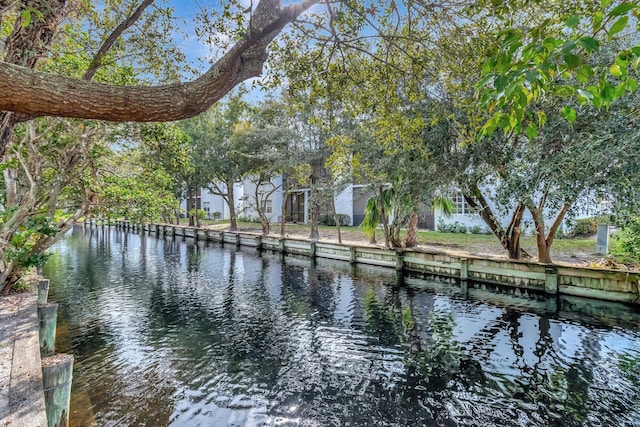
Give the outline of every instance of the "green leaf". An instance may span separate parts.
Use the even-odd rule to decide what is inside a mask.
[[[540,77],[540,73],[536,70],[530,70],[532,71],[527,71],[525,75],[525,79],[529,82],[533,82],[537,81]]]
[[[599,42],[595,39],[591,37],[586,37],[586,36],[579,39],[578,38],[577,44],[584,48],[587,52],[591,52],[596,51],[599,49]]]
[[[562,115],[569,123],[573,123],[576,120],[577,116],[575,109],[569,106],[566,106],[562,108]]]
[[[635,5],[630,3],[624,3],[620,5],[619,5],[611,10],[607,15],[608,17],[619,16],[627,13],[627,12],[635,7]]]
[[[501,113],[497,113],[491,117],[484,125],[481,130],[479,136],[478,134],[478,139],[479,139],[483,136],[491,136],[497,127],[497,122],[499,121]]]
[[[28,10],[24,10],[21,15],[22,19],[22,26],[23,28],[29,26],[29,25],[31,21],[31,14],[30,10],[26,9]]]
[[[546,123],[547,117],[546,119],[546,114],[542,111],[540,111],[537,113],[538,117],[538,126],[541,127]]]
[[[609,34],[609,39],[611,40],[614,36],[625,28],[628,22],[629,18],[628,16],[624,16],[620,18],[611,26],[611,27],[608,32]]]
[[[638,86],[637,80],[633,78],[629,77],[627,80],[627,87],[631,93],[635,92]]]
[[[614,63],[618,65],[621,69],[625,69],[626,68],[628,64],[628,60],[629,56],[624,53],[626,52],[622,51],[618,56],[616,56]]]
[[[488,58],[484,63],[482,67],[482,74],[485,75],[489,73],[492,69],[494,64],[495,63],[493,58]]]
[[[563,97],[567,97],[572,96],[575,92],[575,87],[570,85],[557,85],[555,89],[555,93],[559,96]]]
[[[614,94],[615,98],[618,98],[625,94],[627,87],[627,86],[626,82],[621,82],[623,83],[618,84],[615,88]]]
[[[534,122],[529,122],[526,127],[525,132],[526,136],[530,139],[535,139],[538,135],[537,127]]]
[[[497,77],[496,76],[494,83],[495,87],[498,92],[502,91],[504,89],[508,82],[508,78],[505,76],[501,75]]]
[[[604,18],[603,11],[599,11],[595,13],[594,14],[592,21],[593,28],[594,32],[598,32],[601,28],[602,23]]]
[[[615,64],[609,68],[609,73],[613,76],[618,77],[622,76],[622,71],[619,65]]]
[[[593,75],[593,71],[589,65],[584,65],[577,71],[576,75],[576,79],[580,82],[584,84],[586,84]]]
[[[594,95],[592,100],[591,101],[593,105],[597,108],[601,108],[603,104],[603,101],[601,96],[599,95]]]
[[[580,59],[575,55],[571,54],[568,54],[564,55],[564,60],[568,67],[571,68],[575,68],[580,65]]]
[[[567,54],[571,52],[575,49],[577,42],[573,40],[568,40],[564,45],[561,50],[563,53]]]
[[[503,41],[502,48],[508,48],[509,52],[512,53],[521,46],[521,34],[514,31],[510,31]]]
[[[580,23],[580,16],[576,14],[568,18],[565,23],[565,26],[569,28],[573,28]]]
[[[602,99],[604,104],[607,105],[612,102],[615,98],[615,89],[612,85],[607,82],[602,89],[600,95],[601,93]]]
[[[583,97],[587,99],[587,100],[591,100],[594,98],[594,94],[589,91],[582,89],[578,89],[577,91],[578,95]]]

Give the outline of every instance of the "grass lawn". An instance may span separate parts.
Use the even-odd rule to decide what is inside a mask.
[[[424,247],[439,248],[451,251],[461,251],[473,254],[506,255],[505,251],[498,240],[494,235],[446,233],[431,231],[418,231],[418,244]],[[602,257],[595,254],[596,243],[595,236],[590,237],[566,238],[554,239],[551,252],[553,260],[575,263],[597,259]],[[367,244],[370,240],[359,227],[343,227],[341,229],[343,241]],[[309,224],[298,224],[286,223],[286,233],[288,237],[305,239],[309,236],[310,228]],[[532,257],[537,257],[537,249],[535,236],[522,236],[521,241],[521,247]],[[337,240],[336,226],[324,226],[319,226],[320,240]],[[261,232],[261,227],[259,223],[249,222],[238,222],[238,228],[242,231]],[[229,220],[203,220],[202,225],[221,229],[228,228]],[[615,237],[609,240],[609,252],[615,251],[617,244]],[[272,234],[279,234],[280,223],[271,225]],[[378,244],[383,242],[382,229],[377,234]],[[188,225],[188,218],[181,218],[180,225]]]
[[[446,233],[430,231],[419,231],[418,236],[418,245],[481,254],[505,255],[505,251],[498,240],[494,235],[478,234],[466,234]],[[596,244],[595,237],[555,239],[552,246],[552,258],[559,261],[574,262],[587,257],[596,258],[595,252]],[[359,227],[341,227],[343,241],[360,242],[369,242],[369,238],[365,235]],[[311,227],[306,224],[286,224],[286,232],[290,237],[307,238]],[[532,236],[522,236],[521,241],[522,248],[533,257],[537,256],[536,238]],[[335,226],[319,226],[320,240],[337,240],[337,232]],[[260,232],[260,224],[239,222],[238,227],[242,230]],[[617,242],[615,238],[611,238],[609,244],[610,251],[614,250]],[[279,233],[280,224],[273,224],[271,231],[275,234]],[[377,235],[378,243],[382,243],[382,230]],[[227,225],[229,221],[217,223]]]

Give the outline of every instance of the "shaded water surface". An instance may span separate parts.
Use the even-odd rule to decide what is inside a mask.
[[[126,426],[248,426],[271,425],[304,426],[428,425],[459,426],[521,425],[525,426],[640,425],[640,317],[622,306],[600,308],[597,302],[582,300],[556,302],[497,295],[472,289],[465,295],[457,285],[408,278],[400,287],[392,271],[382,269],[352,270],[348,263],[311,262],[307,259],[285,258],[249,249],[150,237],[116,231],[76,229],[56,247],[45,270],[52,283],[51,299],[60,303],[58,350],[76,354],[72,402],[72,425]]]

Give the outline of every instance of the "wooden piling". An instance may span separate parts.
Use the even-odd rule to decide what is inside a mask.
[[[38,283],[38,296],[37,303],[40,304],[46,304],[48,299],[49,284],[49,280],[47,279],[41,279]]]
[[[43,359],[42,364],[43,380],[47,421],[49,427],[67,427],[69,422],[69,414],[73,364],[74,360],[73,355],[67,354],[57,354]]]
[[[403,271],[404,267],[404,255],[402,250],[396,250],[396,263],[395,267],[396,271]]]
[[[552,295],[556,295],[558,292],[558,279],[557,268],[554,266],[545,266],[545,292]]]
[[[469,263],[468,259],[460,259],[460,276],[459,276],[462,281],[466,281],[468,278],[468,267]]]
[[[312,241],[311,243],[310,241],[310,257],[313,259],[315,259],[317,250],[316,242]]]
[[[41,356],[45,357],[53,355],[55,348],[55,337],[56,329],[58,304],[52,303],[46,303],[37,306],[39,325],[39,339]]]

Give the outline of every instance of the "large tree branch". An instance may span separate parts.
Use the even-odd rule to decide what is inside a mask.
[[[477,210],[481,217],[494,234],[501,242],[504,246],[504,238],[505,232],[497,218],[476,182],[476,181],[467,183],[469,189],[468,193],[463,191],[463,196],[468,204],[474,209]]]
[[[306,0],[281,8],[279,0],[262,0],[257,7],[246,37],[239,41],[201,77],[191,82],[156,86],[116,86],[96,83],[35,71],[5,62],[0,62],[0,109],[35,116],[54,116],[115,121],[172,121],[192,117],[207,109],[235,86],[246,79],[259,76],[266,58],[266,47],[286,25],[314,4],[317,0]]]
[[[565,203],[560,210],[557,215],[549,230],[546,240],[547,247],[551,246],[555,238],[556,233],[561,225],[564,218],[571,205],[570,203]]]

